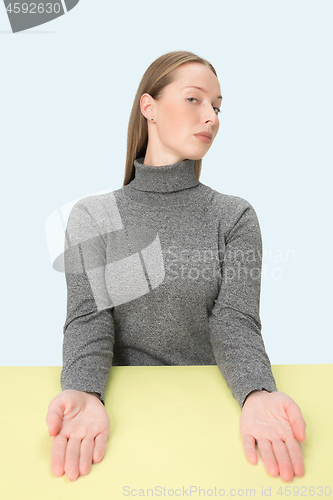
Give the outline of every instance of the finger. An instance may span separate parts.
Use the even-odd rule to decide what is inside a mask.
[[[272,441],[272,446],[275,457],[278,464],[279,472],[282,479],[288,482],[292,480],[294,476],[293,469],[289,454],[285,443],[282,440]]]
[[[51,449],[51,468],[54,474],[58,477],[64,475],[64,468],[66,451],[67,443],[67,438],[63,435],[59,434],[53,438]]]
[[[50,436],[56,436],[60,432],[62,424],[63,416],[63,409],[60,405],[60,401],[57,397],[51,401],[49,405],[48,410],[46,417],[46,422],[48,426]]]
[[[103,458],[105,454],[108,437],[108,434],[103,433],[96,436],[93,454],[93,463],[99,463]]]
[[[69,438],[67,445],[66,451],[65,468],[65,472],[69,479],[73,481],[77,479],[79,475],[79,464],[80,456],[81,438]]]
[[[286,411],[293,431],[295,437],[300,441],[304,441],[306,437],[306,423],[304,419],[300,409],[296,403],[292,399],[286,407]]]
[[[291,461],[294,473],[294,475],[300,477],[304,475],[304,463],[303,456],[300,444],[294,439],[290,439],[286,440],[285,444],[286,444]]]
[[[277,462],[273,451],[271,442],[265,439],[261,439],[257,441],[259,452],[268,473],[274,477],[279,476],[279,470]]]
[[[80,462],[79,469],[80,475],[85,475],[89,473],[91,468],[92,462],[92,458],[94,447],[94,439],[92,438],[84,438],[81,443],[80,458]]]
[[[246,456],[249,462],[253,464],[257,464],[258,460],[257,452],[256,449],[255,444],[255,440],[252,435],[247,434],[243,436],[242,435],[243,442],[243,446],[245,453]]]

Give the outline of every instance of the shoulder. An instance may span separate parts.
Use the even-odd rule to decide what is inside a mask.
[[[105,209],[109,205],[115,203],[117,193],[122,190],[120,189],[112,191],[104,192],[100,194],[89,195],[78,200],[73,204],[73,209],[85,211],[93,212],[97,210],[99,211]]]
[[[219,192],[211,187],[202,184],[206,192],[206,198],[215,214],[220,218],[226,220],[230,220],[230,222],[234,222],[238,220],[244,213],[248,213],[256,217],[257,215],[255,210],[253,206],[247,199],[234,195],[227,194]]]
[[[122,223],[116,200],[117,192],[122,189],[120,189],[100,194],[96,194],[81,198],[73,204],[69,214],[68,221],[69,225],[81,223],[80,224],[93,226],[101,232],[108,232],[117,230],[122,228]]]
[[[205,197],[208,203],[207,210],[210,210],[212,217],[216,218],[221,234],[223,234],[226,242],[230,241],[235,237],[240,237],[244,238],[261,240],[261,230],[257,214],[252,204],[246,199],[239,196],[222,193],[207,186],[204,186],[206,193]]]

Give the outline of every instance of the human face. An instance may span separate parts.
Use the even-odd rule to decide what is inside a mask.
[[[156,100],[151,98],[152,106],[146,109],[150,112],[148,119],[148,144],[144,163],[151,165],[162,165],[173,164],[186,159],[196,160],[203,158],[210,148],[215,138],[219,128],[219,120],[218,116],[222,100],[219,82],[214,73],[206,65],[199,63],[186,63],[175,70],[175,78],[173,82],[164,88],[161,96]],[[200,136],[200,132],[211,134],[211,138]],[[150,115],[155,121],[150,121]]]

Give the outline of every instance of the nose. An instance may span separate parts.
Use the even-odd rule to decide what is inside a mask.
[[[217,124],[219,121],[218,116],[213,107],[212,106],[208,106],[203,116],[203,122],[205,123],[209,123],[209,122],[213,125]]]

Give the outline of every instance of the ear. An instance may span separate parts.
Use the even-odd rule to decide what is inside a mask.
[[[141,96],[140,101],[140,105],[141,111],[144,117],[149,121],[153,118],[154,118],[154,106],[155,100],[147,93],[146,93]]]

